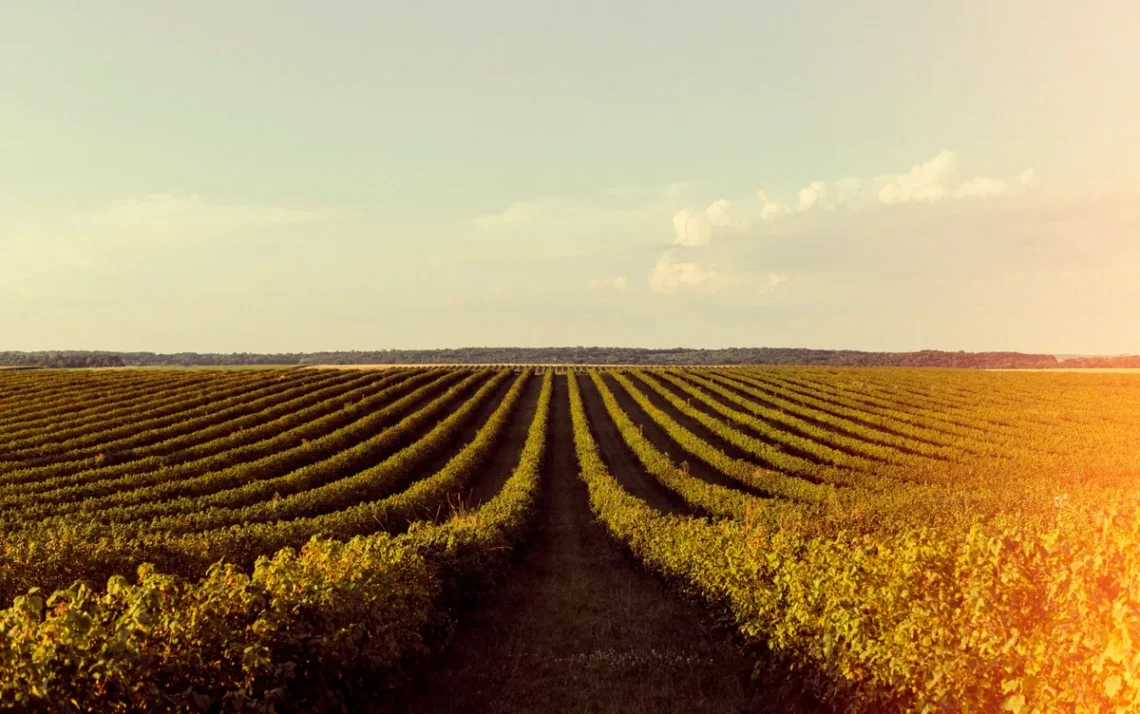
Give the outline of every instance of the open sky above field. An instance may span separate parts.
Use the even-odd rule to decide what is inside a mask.
[[[880,350],[945,349],[1104,353],[1140,352],[1140,4],[1127,0],[1080,4],[1062,0],[771,3],[489,0],[481,3],[310,2],[299,0],[173,3],[127,0],[99,3],[7,2],[0,25],[0,349],[264,351],[437,347],[466,345],[791,346]]]

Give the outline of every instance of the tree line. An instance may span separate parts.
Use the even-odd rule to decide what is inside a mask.
[[[363,364],[539,364],[650,365],[788,365],[986,368],[1051,368],[1140,367],[1140,356],[1084,357],[1059,360],[1053,355],[1012,352],[978,352],[925,350],[913,352],[882,352],[788,348],[655,349],[577,346],[529,348],[515,347],[471,347],[452,349],[350,351],[298,353],[174,353],[91,351],[0,352],[0,367],[83,368],[101,367],[279,365],[294,366],[324,364],[344,365]]]

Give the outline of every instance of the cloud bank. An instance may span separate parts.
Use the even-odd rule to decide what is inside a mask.
[[[736,203],[724,198],[714,201],[705,208],[684,207],[673,217],[674,245],[692,247],[709,245],[717,229],[746,230],[761,224],[801,214],[842,208],[859,209],[879,204],[892,205],[911,203],[933,204],[944,200],[1008,196],[1023,193],[1037,185],[1037,176],[1030,168],[1011,179],[977,176],[965,179],[959,178],[958,157],[954,151],[945,150],[905,172],[867,177],[851,177],[830,181],[814,180],[797,192],[794,201],[773,200],[765,189],[756,191],[754,202]]]
[[[703,208],[687,206],[677,210],[672,219],[672,246],[660,254],[649,273],[648,286],[651,293],[660,295],[705,292],[772,291],[789,281],[789,275],[778,268],[758,272],[741,270],[730,250],[712,254],[709,249],[722,238],[738,239],[742,236],[756,237],[762,226],[792,218],[845,210],[843,217],[834,220],[851,221],[855,212],[902,206],[906,204],[933,205],[944,201],[1004,197],[1023,194],[1038,184],[1035,173],[1029,168],[1009,180],[980,175],[961,179],[957,153],[946,150],[901,172],[833,180],[813,180],[797,192],[792,200],[773,199],[766,190],[756,190],[754,201],[735,202],[726,198],[716,199]]]

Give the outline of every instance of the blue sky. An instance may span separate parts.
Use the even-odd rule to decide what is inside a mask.
[[[1007,349],[1066,352],[1139,352],[1140,195],[1140,5],[1122,0],[1083,6],[1068,2],[658,2],[313,3],[305,2],[44,2],[10,2],[0,35],[0,349],[301,350],[479,345],[794,346],[876,349]]]

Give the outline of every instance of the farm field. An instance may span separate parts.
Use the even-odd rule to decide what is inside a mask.
[[[824,710],[882,712],[1140,712],[1140,375],[879,368],[767,367],[670,368],[424,367],[370,369],[9,370],[0,379],[0,709],[27,711],[767,712]]]

